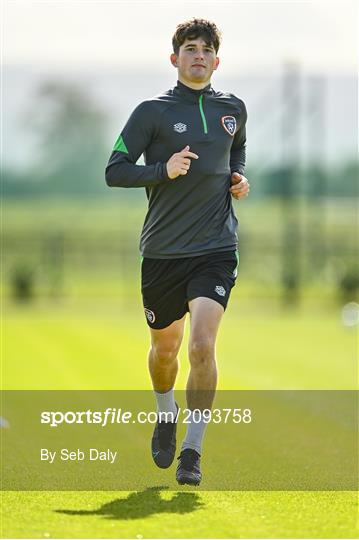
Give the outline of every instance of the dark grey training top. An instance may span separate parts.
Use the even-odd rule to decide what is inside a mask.
[[[149,203],[141,237],[140,248],[142,256],[152,258],[175,258],[197,256],[218,251],[233,250],[237,247],[237,223],[229,190],[231,172],[244,173],[246,132],[245,127],[247,114],[244,102],[232,94],[216,91],[209,85],[201,90],[194,90],[178,81],[175,87],[140,104],[131,115],[115,145],[106,170],[106,181],[109,186],[128,187],[145,187]],[[188,144],[190,150],[198,155],[199,159],[192,159],[188,174],[171,180],[167,174],[166,163],[173,154],[182,150]],[[135,165],[143,152],[146,165]]]

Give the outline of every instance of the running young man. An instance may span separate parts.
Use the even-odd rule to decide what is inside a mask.
[[[177,355],[182,342],[186,313],[190,312],[189,362],[190,370],[187,386],[187,407],[193,411],[181,449],[176,477],[180,484],[198,485],[201,481],[200,460],[203,436],[206,424],[199,411],[211,408],[216,388],[217,376],[215,345],[218,329],[237,275],[237,223],[230,196],[239,199],[249,194],[249,184],[244,175],[247,112],[243,101],[232,94],[213,90],[210,83],[212,74],[219,66],[218,52],[220,41],[220,34],[215,24],[204,19],[193,19],[177,26],[173,39],[173,52],[169,59],[178,72],[177,86],[141,103],[133,112],[115,144],[106,171],[106,183],[112,187],[145,187],[148,199],[148,210],[141,235],[140,248],[142,256],[142,292],[144,309],[151,335],[151,347],[149,353],[149,368],[159,412],[168,413],[166,421],[158,421],[152,439],[152,455],[157,467],[168,468],[173,461],[176,449],[176,425],[177,405],[174,398],[174,388],[178,367]],[[142,153],[147,165],[135,165]]]

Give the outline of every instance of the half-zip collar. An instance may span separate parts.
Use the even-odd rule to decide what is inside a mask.
[[[201,89],[193,89],[187,86],[181,82],[177,80],[177,84],[174,88],[174,94],[182,97],[192,103],[196,103],[198,104],[200,96],[203,95],[207,96],[208,95],[213,95],[213,90],[210,83],[205,87]]]

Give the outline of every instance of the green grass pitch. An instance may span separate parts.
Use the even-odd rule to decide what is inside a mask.
[[[8,538],[292,538],[357,538],[357,494],[353,492],[247,492],[232,491],[210,492],[186,489],[167,490],[162,475],[159,484],[137,492],[5,492],[2,499],[3,509],[2,536]],[[10,304],[5,310],[6,317],[3,327],[5,365],[2,377],[8,389],[146,389],[150,386],[146,365],[148,335],[138,296],[126,309],[115,302],[83,301],[61,301],[52,304],[39,302],[33,306],[19,308]],[[339,310],[316,311],[311,308],[285,313],[268,305],[241,302],[235,295],[222,324],[217,350],[221,389],[353,389],[355,382],[355,332],[341,324]],[[181,369],[177,387],[184,388],[188,367],[185,342],[180,355]],[[173,467],[165,474],[174,475]]]

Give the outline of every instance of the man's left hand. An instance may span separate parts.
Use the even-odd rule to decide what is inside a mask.
[[[246,177],[242,175],[237,172],[233,172],[231,176],[231,186],[229,190],[232,196],[237,200],[248,196],[250,190],[249,187],[249,183]]]

